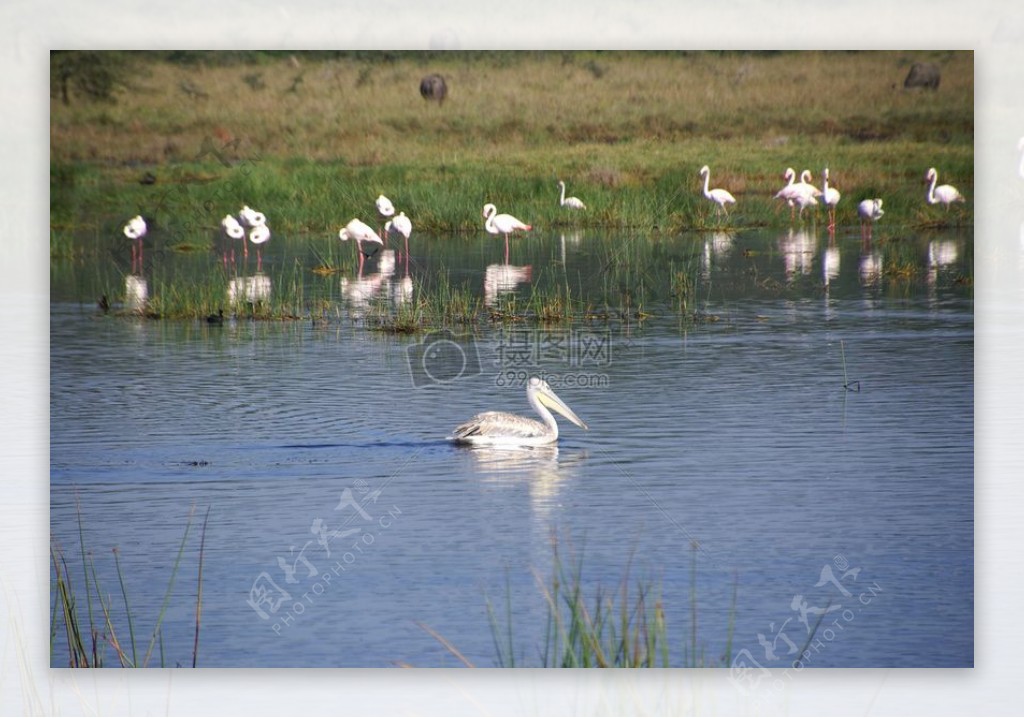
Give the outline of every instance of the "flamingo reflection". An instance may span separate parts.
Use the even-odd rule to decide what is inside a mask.
[[[271,281],[269,277],[257,271],[256,275],[240,276],[230,279],[228,287],[228,302],[233,305],[244,302],[250,304],[269,301],[271,293]]]
[[[823,257],[823,283],[827,289],[832,281],[838,278],[840,269],[840,252],[833,236],[829,242]]]
[[[129,311],[137,313],[141,313],[145,310],[148,299],[148,282],[143,276],[132,273],[125,276],[125,308]]]
[[[813,265],[813,258],[816,251],[816,236],[804,229],[798,230],[789,229],[788,233],[779,239],[779,248],[783,256],[786,279],[791,281],[797,273],[805,275],[810,273]]]
[[[484,300],[485,306],[492,307],[497,303],[500,294],[514,292],[520,283],[527,283],[531,281],[532,271],[532,266],[515,266],[507,264],[493,264],[486,267],[484,282]]]
[[[345,298],[353,315],[359,317],[363,316],[369,308],[372,301],[381,294],[388,295],[388,288],[396,266],[395,252],[389,249],[381,250],[377,272],[363,277],[361,269],[355,278],[341,277],[340,286],[342,294]]]

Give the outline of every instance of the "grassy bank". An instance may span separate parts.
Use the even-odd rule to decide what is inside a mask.
[[[971,53],[578,53],[349,54],[335,59],[308,56],[256,58],[249,64],[172,63],[141,52],[125,58],[126,87],[116,92],[114,104],[54,99],[51,106],[51,242],[60,247],[62,233],[85,227],[115,233],[123,219],[140,212],[175,231],[217,226],[219,217],[245,203],[261,208],[279,230],[334,234],[352,215],[372,219],[374,198],[383,191],[425,231],[481,231],[480,209],[487,200],[537,226],[575,225],[680,230],[704,227],[785,225],[790,220],[773,199],[786,166],[812,169],[817,183],[826,164],[842,195],[840,222],[856,222],[855,202],[870,196],[885,197],[887,220],[909,225],[969,224],[973,219],[971,201],[948,212],[924,204],[924,172],[932,165],[971,199],[973,191],[973,57]],[[720,219],[700,193],[699,167],[710,164],[712,185],[730,189],[739,202],[728,220]],[[912,61],[938,61],[943,73],[939,91],[903,91],[902,81]],[[419,98],[418,81],[427,71],[444,73],[451,90],[442,107]],[[557,205],[557,179],[588,204],[587,212],[572,215]],[[154,185],[138,183],[147,171],[157,179]]]

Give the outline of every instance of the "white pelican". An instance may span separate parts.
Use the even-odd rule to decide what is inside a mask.
[[[266,218],[264,214],[253,209],[246,205],[239,211],[238,218],[239,223],[245,228],[249,229],[266,224]]]
[[[840,192],[833,187],[829,187],[828,183],[829,175],[829,170],[826,166],[822,174],[823,179],[822,196],[825,203],[829,211],[829,223],[828,227],[830,231],[835,231],[835,213],[836,207],[841,197]]]
[[[561,190],[560,206],[580,210],[586,209],[585,204],[577,197],[573,196],[566,198],[565,195],[565,182],[560,180],[558,184]]]
[[[405,249],[406,257],[408,254],[408,240],[411,234],[412,228],[411,222],[403,211],[397,216],[385,223],[384,228],[385,237],[389,237],[392,235],[399,235],[405,238]]]
[[[934,167],[929,169],[926,175],[925,181],[931,183],[925,200],[930,204],[942,203],[947,211],[949,205],[953,202],[964,202],[965,200],[955,187],[947,184],[936,187],[938,174]]]
[[[554,410],[578,426],[586,430],[588,426],[555,394],[547,382],[537,377],[532,377],[527,384],[527,397],[534,411],[542,417],[543,422],[509,413],[492,411],[479,414],[457,427],[447,439],[453,442],[481,446],[525,447],[540,446],[555,443],[559,433],[557,424],[549,409]]]
[[[710,170],[708,165],[704,165],[701,169],[699,173],[704,179],[703,195],[708,199],[716,203],[718,206],[716,213],[720,213],[724,211],[726,215],[728,214],[726,204],[736,202],[735,198],[726,190],[719,188],[709,189],[709,182]]]
[[[858,204],[858,214],[861,218],[862,239],[870,239],[873,222],[877,221],[885,213],[882,209],[883,200],[878,197],[873,199],[865,199]]]
[[[141,271],[143,262],[142,239],[147,234],[147,226],[145,221],[141,215],[137,215],[129,220],[123,229],[123,233],[128,239],[132,240],[132,272]]]
[[[261,224],[250,229],[248,240],[257,246],[258,261],[257,266],[257,272],[261,269],[262,258],[261,255],[261,245],[269,240],[271,235],[269,227],[265,224]]]
[[[360,272],[361,272],[366,255],[361,246],[361,242],[369,242],[379,244],[383,246],[384,242],[374,230],[359,219],[353,219],[344,227],[339,232],[339,237],[342,241],[355,240],[359,257]]]
[[[488,233],[495,234],[504,234],[505,238],[505,263],[508,264],[509,247],[508,242],[509,234],[517,230],[530,231],[533,227],[508,214],[496,214],[497,210],[495,205],[491,203],[487,203],[483,208],[483,216],[485,219],[485,228]]]

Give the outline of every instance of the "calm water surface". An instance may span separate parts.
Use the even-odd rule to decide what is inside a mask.
[[[752,233],[625,238],[596,233],[540,234],[513,244],[511,269],[492,238],[421,238],[410,262],[369,259],[363,277],[302,273],[305,301],[330,300],[340,308],[325,322],[153,321],[98,313],[94,299],[108,291],[117,308],[133,297],[125,250],[90,267],[54,265],[51,294],[51,531],[74,571],[80,571],[79,520],[104,590],[121,600],[111,549],[117,546],[139,636],[151,633],[191,511],[193,525],[163,627],[165,663],[191,663],[200,526],[207,513],[199,664],[207,666],[445,666],[459,662],[418,624],[439,632],[476,665],[496,664],[486,601],[502,608],[510,592],[517,663],[537,666],[544,641],[545,605],[535,577],[550,577],[553,539],[567,562],[581,559],[586,586],[615,589],[624,576],[659,585],[667,616],[673,666],[690,661],[692,589],[698,604],[697,644],[706,661],[786,668],[823,615],[807,666],[968,666],[973,664],[973,236],[961,233],[904,238],[901,250],[863,246],[854,228],[830,244],[824,233]],[[613,307],[644,305],[647,321],[596,320],[571,327],[485,326],[473,336],[394,337],[361,326],[370,301],[408,302],[442,267],[493,303],[524,297],[543,282],[562,282]],[[587,433],[563,421],[557,450],[489,452],[456,448],[443,441],[449,429],[483,409],[529,412],[520,378],[541,372],[590,427]],[[224,272],[214,254],[178,255],[155,248],[140,274],[150,293],[193,271]],[[312,267],[297,238],[268,249],[261,275],[244,268],[234,291],[278,290],[297,259]],[[700,322],[680,318],[678,281],[692,285]],[[734,585],[736,614],[732,657],[724,657]],[[68,664],[59,639],[51,663]],[[619,251],[637,253],[624,267]]]

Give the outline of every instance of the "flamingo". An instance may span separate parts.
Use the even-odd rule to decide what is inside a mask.
[[[247,256],[247,244],[245,241],[245,229],[233,215],[228,214],[222,219],[221,224],[222,234],[229,240],[243,240],[243,246],[246,258]],[[225,268],[227,264],[227,251],[225,248],[223,258]],[[231,255],[234,262],[234,249],[232,244]]]
[[[567,207],[571,209],[580,210],[586,209],[586,205],[577,197],[573,196],[566,198],[565,195],[565,182],[560,180],[558,184],[561,190],[560,206]]]
[[[392,201],[381,193],[375,201],[377,211],[382,220],[387,220],[393,216],[395,211]],[[386,230],[381,229],[381,234],[386,234]]]
[[[508,214],[496,214],[497,210],[495,205],[491,203],[487,203],[483,208],[483,216],[485,219],[485,228],[488,233],[495,234],[504,234],[505,238],[505,264],[508,264],[509,250],[508,238],[509,234],[517,230],[530,231],[533,227]]]
[[[947,211],[951,202],[965,202],[964,198],[955,187],[947,184],[936,187],[938,175],[936,168],[932,167],[928,171],[926,175],[925,181],[931,183],[925,200],[930,204],[942,203]]]
[[[376,243],[383,246],[384,242],[376,232],[370,227],[359,219],[353,219],[344,227],[339,232],[339,237],[342,241],[355,240],[359,257],[360,275],[362,270],[366,255],[361,248],[361,242],[367,242]]]
[[[787,168],[783,178],[788,180],[788,184],[776,194],[775,198],[785,200],[791,209],[791,221],[793,217],[793,210],[797,204],[800,208],[800,214],[802,218],[802,211],[808,206],[817,204],[815,197],[821,194],[820,190],[807,182],[811,177],[810,171],[805,169],[801,176],[801,183],[794,183],[796,172],[791,168]]]
[[[261,224],[250,229],[249,234],[249,241],[256,245],[258,257],[257,266],[257,271],[261,270],[262,257],[261,254],[261,245],[269,240],[271,235],[269,227],[265,224]]]
[[[791,221],[793,217],[794,202],[792,198],[795,176],[795,170],[791,167],[786,169],[783,176],[787,183],[780,191],[775,194],[775,199],[784,199],[791,209]]]
[[[829,211],[829,223],[828,228],[830,232],[834,232],[835,228],[835,210],[841,196],[839,191],[833,187],[830,188],[828,184],[829,172],[827,166],[823,171],[822,175],[823,179],[822,196]]]
[[[238,221],[244,228],[249,229],[266,224],[265,214],[254,210],[246,204],[239,212]]]
[[[136,215],[127,222],[123,229],[123,233],[128,239],[132,240],[132,272],[134,273],[137,267],[140,272],[143,260],[142,239],[147,234],[147,226],[145,221],[141,215]]]
[[[871,230],[874,222],[881,218],[884,213],[882,206],[883,200],[879,198],[873,199],[865,199],[858,204],[858,214],[861,218],[862,239],[869,240],[871,236]]]
[[[811,183],[813,176],[812,172],[808,169],[801,171],[800,182],[795,185],[803,191],[809,192],[816,198],[823,196],[821,190]]]
[[[412,228],[411,222],[403,211],[397,216],[385,223],[384,228],[385,237],[389,237],[392,235],[401,235],[405,241],[405,247],[406,261],[408,261],[408,239],[411,234]]]
[[[716,214],[723,212],[728,215],[726,204],[736,202],[735,198],[726,190],[719,188],[709,189],[709,182],[710,170],[708,165],[704,165],[701,169],[699,173],[704,179],[703,193],[706,198],[716,203],[718,207]]]

